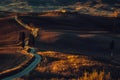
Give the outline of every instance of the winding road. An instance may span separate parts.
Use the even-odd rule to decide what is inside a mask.
[[[29,64],[31,65],[29,65],[23,70],[14,75],[12,75],[1,80],[11,80],[12,79],[21,77],[27,74],[29,74],[29,72],[33,70],[36,66],[42,59],[42,57],[36,53],[36,52],[35,48],[29,48],[31,49],[30,54],[33,54],[34,58],[35,57],[34,61]],[[37,35],[39,30],[38,28],[34,28],[30,26],[25,24],[20,20],[19,20],[17,16],[15,16],[15,21],[28,30],[32,31],[31,32],[34,36],[35,37],[39,36]]]
[[[39,55],[31,52],[30,54],[33,54],[35,57],[35,59],[30,65],[20,72],[14,75],[7,77],[1,80],[10,80],[16,78],[18,78],[27,74],[29,74],[29,72],[33,70],[36,66],[42,59],[43,58]],[[33,49],[33,48],[32,47],[32,49]]]

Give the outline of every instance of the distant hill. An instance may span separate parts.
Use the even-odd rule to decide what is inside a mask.
[[[104,12],[106,11],[113,11],[117,9],[120,9],[120,0],[0,0],[0,11],[5,11],[20,12],[42,12],[46,11],[57,10],[66,9],[70,11],[75,10],[75,11],[77,10],[79,12],[86,13],[90,12],[91,13],[90,11],[94,11],[92,13],[98,12],[100,11],[101,13],[101,10],[104,10]],[[109,13],[111,12],[107,12]]]
[[[120,3],[120,0],[3,0],[5,1],[1,0],[0,1],[0,3],[8,3],[12,2],[10,3],[17,2],[22,2],[20,1],[25,2],[23,1],[28,2],[29,5],[37,6],[40,5],[71,5],[77,3],[75,2],[87,3],[85,2],[90,2],[94,4],[99,3],[113,4],[111,5]]]

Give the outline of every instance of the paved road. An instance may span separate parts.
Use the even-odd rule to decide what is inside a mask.
[[[42,57],[40,55],[36,54],[36,52],[34,48],[31,48],[31,49],[30,53],[34,55],[35,56],[35,60],[26,68],[20,72],[14,75],[7,77],[1,80],[10,80],[16,78],[18,78],[22,76],[27,74],[35,68],[38,63],[42,60]],[[34,29],[30,27],[31,26],[25,24],[16,17],[18,16],[15,16],[15,20],[21,25],[27,29],[33,31],[31,30],[35,30]]]
[[[31,53],[32,54],[35,56],[35,60],[26,68],[20,72],[14,75],[7,77],[1,80],[10,80],[16,78],[18,78],[27,74],[29,74],[29,72],[33,70],[36,66],[42,59],[42,57],[41,56],[37,54]]]

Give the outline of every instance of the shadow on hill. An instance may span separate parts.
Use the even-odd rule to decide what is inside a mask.
[[[13,44],[18,41],[19,37],[19,33],[24,31],[26,34],[27,35],[31,32],[27,30],[23,27],[18,24],[14,19],[10,18],[11,19],[0,20],[0,47],[2,45]]]
[[[104,40],[105,39],[100,38],[99,39],[97,35],[90,37],[82,37],[78,36],[75,34],[69,34],[65,33],[67,34],[63,34],[57,37],[58,38],[57,40],[53,42],[48,42],[50,43],[42,41],[41,40],[36,43],[36,47],[39,49],[44,51],[45,49],[45,51],[48,50],[46,51],[52,50],[60,52],[66,52],[73,53],[84,52],[89,54],[94,53],[104,53],[102,54],[107,53],[109,53],[109,48],[110,40],[109,38]]]
[[[20,16],[19,18],[24,21],[24,22],[28,24],[33,23],[34,25],[39,27],[43,29],[58,30],[70,30],[85,31],[106,31],[110,33],[113,33],[113,31],[115,32],[119,32],[118,29],[119,29],[120,21],[119,21],[120,19],[118,18],[110,18],[106,17],[94,16],[82,14],[78,15],[72,15],[71,13],[69,17],[69,14],[66,14],[66,16],[58,16],[54,17],[44,16],[35,17],[37,16]],[[115,22],[115,26],[114,24]]]

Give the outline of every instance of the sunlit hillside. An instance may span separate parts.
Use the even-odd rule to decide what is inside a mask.
[[[38,52],[38,54],[42,55],[43,59],[41,63],[39,63],[37,67],[28,75],[21,78],[22,79],[28,80],[31,79],[37,80],[44,79],[54,80],[59,79],[65,80],[67,79],[88,80],[92,80],[96,79],[101,80],[110,80],[119,79],[116,77],[120,74],[115,71],[117,71],[117,67],[115,67],[115,66],[108,63],[109,64],[105,64],[104,62],[95,61],[94,58],[82,55],[75,55],[71,53],[65,53],[50,51],[46,51],[44,52]]]

